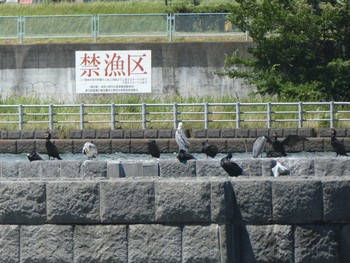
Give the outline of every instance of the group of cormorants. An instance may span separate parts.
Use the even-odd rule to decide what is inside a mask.
[[[254,141],[253,148],[253,158],[261,157],[265,150],[266,144],[270,143],[274,152],[284,157],[287,156],[284,146],[295,147],[299,142],[308,141],[306,137],[298,135],[289,135],[281,141],[278,140],[276,132],[271,138],[265,135],[259,137]],[[190,143],[183,129],[183,123],[180,122],[175,133],[175,139],[179,149],[177,156],[177,158],[180,162],[185,163],[189,160],[196,159],[193,155],[189,153]],[[232,153],[228,153],[220,162],[221,167],[231,176],[237,176],[242,175],[243,171],[241,167],[236,163],[232,161]],[[337,156],[348,156],[344,144],[336,138],[336,130],[332,128],[331,131],[331,144]],[[45,145],[49,159],[56,159],[61,160],[58,149],[51,141],[51,134],[47,131],[45,134],[46,141]],[[207,157],[215,158],[219,151],[218,147],[209,143],[207,139],[206,141],[202,143],[202,151]],[[98,151],[95,145],[90,142],[86,142],[83,147],[82,153],[86,155],[89,160],[97,157]],[[160,158],[160,150],[155,140],[148,140],[148,150],[152,157],[156,158]],[[277,176],[281,174],[288,174],[288,169],[276,161],[273,161],[271,169],[274,175]],[[39,154],[34,151],[26,156],[31,161],[42,160]]]

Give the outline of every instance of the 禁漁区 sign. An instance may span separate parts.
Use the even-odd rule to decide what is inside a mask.
[[[127,50],[125,51],[76,51],[75,57],[76,83],[76,93],[147,93],[151,92],[151,50]]]

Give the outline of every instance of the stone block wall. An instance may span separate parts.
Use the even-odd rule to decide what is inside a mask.
[[[345,263],[350,262],[350,171],[347,158],[291,158],[279,159],[283,164],[292,168],[290,176],[271,177],[270,168],[271,158],[238,160],[244,171],[243,176],[233,178],[228,176],[219,164],[219,160],[199,160],[180,163],[175,160],[131,161],[72,161],[0,162],[0,262],[53,262],[121,262],[125,263],[138,262],[218,263],[275,262],[310,262]]]
[[[155,139],[162,153],[172,153],[179,150],[174,138],[175,134],[175,130],[145,130],[72,130],[66,138],[57,130],[51,131],[53,143],[59,148],[60,153],[81,153],[84,143],[88,141],[92,142],[97,146],[99,153],[104,153],[108,154],[117,152],[126,153],[134,153],[139,154],[148,152],[147,142],[151,139]],[[196,129],[187,131],[191,145],[191,153],[201,152],[203,142],[207,139],[218,147],[220,152],[224,153],[233,152],[251,152],[255,138],[264,135],[271,135],[275,131],[281,140],[290,134],[296,134],[307,137],[309,141],[303,142],[292,148],[286,146],[287,152],[296,152],[305,151],[312,152],[333,151],[330,142],[330,129],[321,129],[317,131],[309,128],[303,128],[301,129],[216,129],[212,130]],[[28,153],[34,150],[40,153],[46,153],[44,131],[3,131],[0,131],[0,153],[11,153],[15,154],[24,153]],[[350,151],[350,129],[337,129],[338,133],[338,139],[344,142],[345,147]],[[267,148],[272,148],[268,143]]]

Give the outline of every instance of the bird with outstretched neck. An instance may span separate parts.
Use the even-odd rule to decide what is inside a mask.
[[[46,141],[45,146],[50,160],[52,156],[53,159],[63,160],[62,159],[59,154],[59,152],[57,148],[50,140],[51,140],[51,136],[50,132],[47,131],[45,134]]]
[[[336,130],[332,128],[331,131],[331,144],[336,153],[336,156],[340,155],[341,156],[348,156],[348,155],[345,148],[344,144],[336,138],[336,134],[337,134]]]

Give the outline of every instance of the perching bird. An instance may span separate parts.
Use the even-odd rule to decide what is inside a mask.
[[[332,128],[331,131],[331,144],[336,153],[336,156],[340,155],[341,156],[348,156],[348,155],[345,148],[344,144],[336,138],[336,134],[337,134],[336,130]]]
[[[178,125],[178,127],[175,133],[175,138],[177,145],[178,143],[179,149],[179,150],[183,150],[187,152],[189,151],[189,146],[190,144],[184,131],[182,130],[183,124],[181,121]]]
[[[47,153],[49,157],[50,160],[52,156],[54,158],[57,158],[58,160],[62,160],[59,154],[59,152],[56,146],[50,141],[51,139],[51,135],[48,131],[45,133],[46,141],[45,145],[46,147]]]
[[[267,136],[264,135],[259,137],[254,141],[253,148],[253,158],[257,158],[257,157],[261,156],[265,149],[266,143],[267,142],[272,143],[271,139]]]
[[[98,153],[98,151],[96,147],[93,143],[89,142],[86,142],[83,147],[82,153],[86,155],[89,158],[87,159],[92,159],[97,157]]]
[[[306,137],[297,135],[289,135],[282,141],[278,141],[276,132],[274,133],[272,138],[271,138],[273,150],[278,153],[279,153],[283,156],[287,156],[284,147],[286,145],[290,147],[294,147],[298,142],[304,141],[308,141],[308,139]]]
[[[205,153],[208,158],[208,156],[212,158],[213,158],[217,155],[219,151],[217,146],[209,144],[207,139],[205,142],[202,142],[202,153]]]
[[[272,160],[271,167],[271,171],[274,177],[277,177],[281,175],[289,175],[290,173],[289,169],[288,168],[284,166],[280,163],[274,160],[273,162]]]
[[[35,151],[30,152],[32,153],[27,154],[27,158],[28,158],[30,162],[35,161],[42,160],[41,156]]]
[[[221,167],[231,176],[236,177],[243,174],[243,170],[242,169],[238,164],[232,161],[231,162],[232,155],[230,152],[226,157],[222,158],[220,162]]]
[[[181,148],[177,156],[177,157],[180,162],[185,163],[189,160],[193,159],[197,159],[194,156],[182,149]]]
[[[156,158],[160,158],[160,150],[155,140],[149,140],[148,143],[148,149],[152,157]]]

